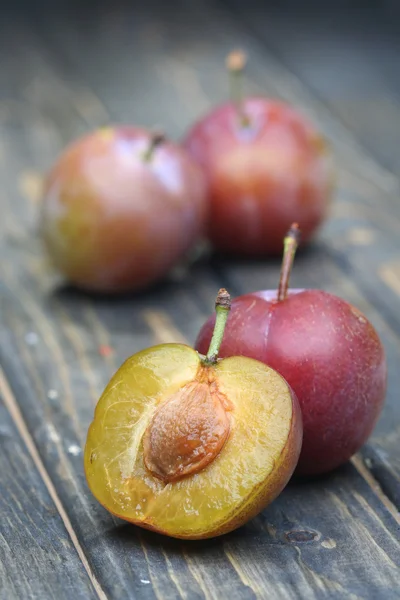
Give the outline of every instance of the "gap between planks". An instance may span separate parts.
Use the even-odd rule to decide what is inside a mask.
[[[378,497],[385,507],[390,513],[398,524],[400,525],[400,514],[396,507],[383,491],[379,483],[369,470],[365,464],[362,458],[358,453],[351,458],[351,462],[356,469],[366,482],[372,490],[374,494]]]
[[[0,368],[0,392],[3,397],[5,405],[39,473],[50,496],[55,505],[67,531],[97,595],[100,600],[109,600],[92,570],[85,554],[62,503],[58,495],[55,487],[44,465],[19,408],[18,404],[4,373]]]
[[[168,315],[161,311],[144,311],[143,315],[146,322],[158,343],[169,343],[176,342],[190,345],[184,336],[179,330]],[[400,526],[400,514],[396,507],[386,495],[383,491],[379,483],[372,474],[364,463],[360,454],[355,454],[350,461],[359,474],[393,517]]]

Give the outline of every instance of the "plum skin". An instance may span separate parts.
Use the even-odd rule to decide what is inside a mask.
[[[208,236],[215,247],[221,251],[247,255],[280,254],[284,235],[292,221],[300,222],[302,230],[302,243],[307,243],[327,216],[334,182],[334,173],[330,153],[323,138],[306,119],[291,107],[282,102],[255,97],[246,99],[241,106],[250,123],[246,126],[240,124],[236,106],[231,103],[223,104],[195,124],[183,141],[183,145],[204,170],[208,182],[211,207],[208,225]]]
[[[202,234],[208,209],[204,178],[199,168],[181,147],[166,141],[156,148],[150,161],[143,160],[143,154],[150,144],[151,133],[136,127],[111,127],[90,133],[71,144],[57,161],[45,180],[40,227],[43,239],[54,264],[74,285],[91,291],[108,292],[130,291],[143,288],[160,278],[182,257]]]
[[[219,356],[243,355],[258,359],[275,369],[287,380],[297,395],[303,414],[303,445],[296,473],[300,475],[315,475],[330,471],[347,461],[368,439],[377,421],[383,406],[386,391],[387,369],[384,349],[377,333],[372,325],[360,311],[340,298],[320,290],[291,290],[284,301],[276,302],[276,291],[259,292],[242,296],[233,301],[224,338]],[[195,347],[201,352],[207,346],[213,322],[211,317],[199,332]]]

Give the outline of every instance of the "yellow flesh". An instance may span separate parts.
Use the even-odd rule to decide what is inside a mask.
[[[187,346],[176,344],[167,344],[146,349],[130,358],[115,375],[103,394],[96,408],[94,421],[90,427],[85,450],[85,471],[91,490],[101,504],[113,513],[138,524],[146,524],[170,535],[198,537],[218,529],[245,509],[262,487],[268,486],[268,475],[272,472],[287,441],[291,425],[292,401],[287,385],[277,373],[268,367],[249,358],[235,357],[222,360],[216,366],[219,390],[227,396],[234,406],[229,437],[217,458],[202,471],[176,482],[166,484],[151,475],[144,466],[142,438],[158,404],[181,387],[195,378],[200,362],[198,353]]]

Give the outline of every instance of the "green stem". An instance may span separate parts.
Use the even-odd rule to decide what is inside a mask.
[[[236,106],[241,125],[245,127],[249,125],[249,119],[244,110],[243,105],[243,74],[246,63],[246,55],[241,51],[232,51],[227,58],[226,63],[230,76],[230,96],[232,101]]]
[[[213,333],[208,352],[203,362],[204,364],[211,365],[217,362],[219,352],[222,341],[227,320],[231,306],[231,298],[228,292],[223,288],[221,288],[218,293],[215,304],[216,314],[216,319]]]
[[[286,299],[289,287],[289,282],[295,255],[300,239],[300,231],[297,223],[293,223],[284,239],[284,247],[283,256],[277,300],[282,301]]]
[[[152,133],[150,138],[148,147],[143,153],[142,157],[145,162],[150,162],[153,157],[155,149],[161,144],[165,141],[165,137],[164,133],[156,131]]]

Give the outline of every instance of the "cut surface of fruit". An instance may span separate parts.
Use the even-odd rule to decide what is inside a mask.
[[[296,465],[300,450],[302,434],[301,416],[296,398],[285,380],[271,368],[250,358],[234,357],[206,365],[203,357],[190,347],[180,344],[164,344],[140,352],[126,361],[111,380],[98,403],[94,420],[90,427],[85,450],[85,472],[91,490],[100,503],[115,515],[141,526],[175,537],[195,539],[219,535],[240,526],[275,498],[286,484]]]

